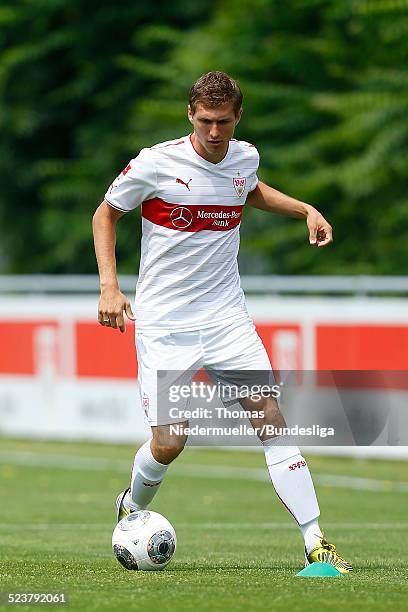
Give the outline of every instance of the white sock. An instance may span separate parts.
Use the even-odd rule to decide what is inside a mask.
[[[125,496],[125,505],[132,510],[138,510],[146,508],[153,498],[157,491],[166,473],[168,466],[160,463],[154,459],[150,446],[151,438],[147,442],[140,447],[135,456],[131,479],[130,493]]]
[[[298,447],[290,444],[290,436],[279,436],[263,442],[266,461],[272,483],[279,498],[295,519],[300,527],[308,524],[318,519],[320,512],[312,479],[306,461],[301,455]],[[305,529],[309,547],[312,539],[310,530]]]
[[[304,538],[305,546],[307,553],[311,552],[315,548],[319,541],[323,536],[317,519],[314,519],[304,525],[300,525],[300,529]]]

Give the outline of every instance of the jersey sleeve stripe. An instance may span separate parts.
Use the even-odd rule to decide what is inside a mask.
[[[104,198],[104,199],[111,207],[121,212],[126,213],[130,211],[128,210],[126,210],[115,205],[107,199],[106,195]]]

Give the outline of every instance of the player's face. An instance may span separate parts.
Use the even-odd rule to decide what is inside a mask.
[[[188,111],[188,116],[194,128],[194,132],[192,135],[192,142],[194,147],[198,154],[208,161],[216,163],[220,162],[225,156],[228,149],[229,141],[233,136],[235,128],[240,119],[242,112],[242,108],[236,116],[232,103],[228,103],[215,108],[208,108],[197,102],[194,114],[189,106]]]

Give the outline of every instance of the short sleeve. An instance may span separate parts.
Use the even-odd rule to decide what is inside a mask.
[[[127,212],[134,209],[146,201],[156,196],[157,182],[156,172],[151,150],[146,148],[141,150],[138,156],[130,161],[126,167],[111,184],[104,197],[109,204],[120,211]]]
[[[247,181],[248,189],[248,193],[254,190],[258,183],[258,178],[257,173],[259,166],[259,154],[256,148],[251,144],[252,149],[250,154],[253,154],[253,170],[249,176]]]
[[[256,173],[250,176],[248,182],[248,193],[253,191],[256,187],[258,183],[258,179],[259,180]]]

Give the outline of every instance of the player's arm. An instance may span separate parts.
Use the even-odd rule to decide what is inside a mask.
[[[104,199],[95,212],[92,221],[95,251],[99,272],[101,293],[98,308],[98,320],[101,325],[120,329],[121,333],[125,332],[124,311],[129,319],[134,320],[134,316],[132,312],[130,302],[120,290],[116,270],[116,258],[115,254],[116,236],[116,223],[125,213],[113,208]]]
[[[326,246],[333,241],[332,228],[320,212],[315,208],[309,204],[303,202],[284,194],[260,181],[259,181],[255,189],[248,194],[247,203],[252,207],[269,212],[305,219],[309,230],[309,243],[321,247]]]

